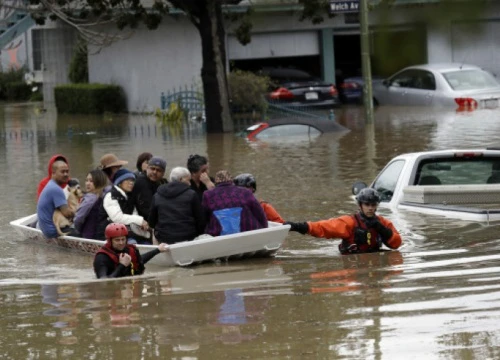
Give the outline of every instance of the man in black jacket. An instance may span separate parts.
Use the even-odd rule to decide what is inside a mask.
[[[146,219],[148,219],[153,197],[160,185],[167,183],[167,180],[163,178],[166,167],[166,161],[159,157],[154,157],[149,160],[146,174],[139,174],[136,180],[131,197],[139,215]]]
[[[169,244],[191,240],[204,232],[205,224],[201,203],[197,194],[190,186],[190,182],[191,174],[187,168],[177,167],[171,171],[169,183],[160,186],[153,198],[150,214],[148,220],[150,227],[154,229],[155,236],[159,242],[165,242]]]

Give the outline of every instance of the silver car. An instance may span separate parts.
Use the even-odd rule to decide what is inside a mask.
[[[471,65],[449,63],[447,64],[429,64],[407,67],[382,82],[374,83],[373,88],[374,103],[380,105],[405,105],[428,106],[440,106],[465,111],[480,108],[497,108],[500,104],[500,85],[492,75],[479,67]]]

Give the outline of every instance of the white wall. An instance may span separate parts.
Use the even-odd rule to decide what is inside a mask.
[[[89,55],[89,82],[95,82],[117,84],[123,88],[128,97],[128,107],[130,112],[141,112],[153,110],[161,106],[160,99],[161,93],[178,87],[201,82],[200,70],[202,65],[201,42],[197,29],[186,19],[180,16],[178,20],[164,18],[163,24],[156,30],[150,31],[146,29],[139,30],[129,39],[117,42],[110,46],[103,49],[97,54]]]

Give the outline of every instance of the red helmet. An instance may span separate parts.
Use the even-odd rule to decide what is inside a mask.
[[[128,235],[128,231],[125,225],[120,223],[109,223],[105,229],[105,236],[108,240],[112,238],[122,236],[126,236]]]

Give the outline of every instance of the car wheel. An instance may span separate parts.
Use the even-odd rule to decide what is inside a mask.
[[[373,98],[373,105],[375,106],[379,106],[379,103],[376,98]]]

